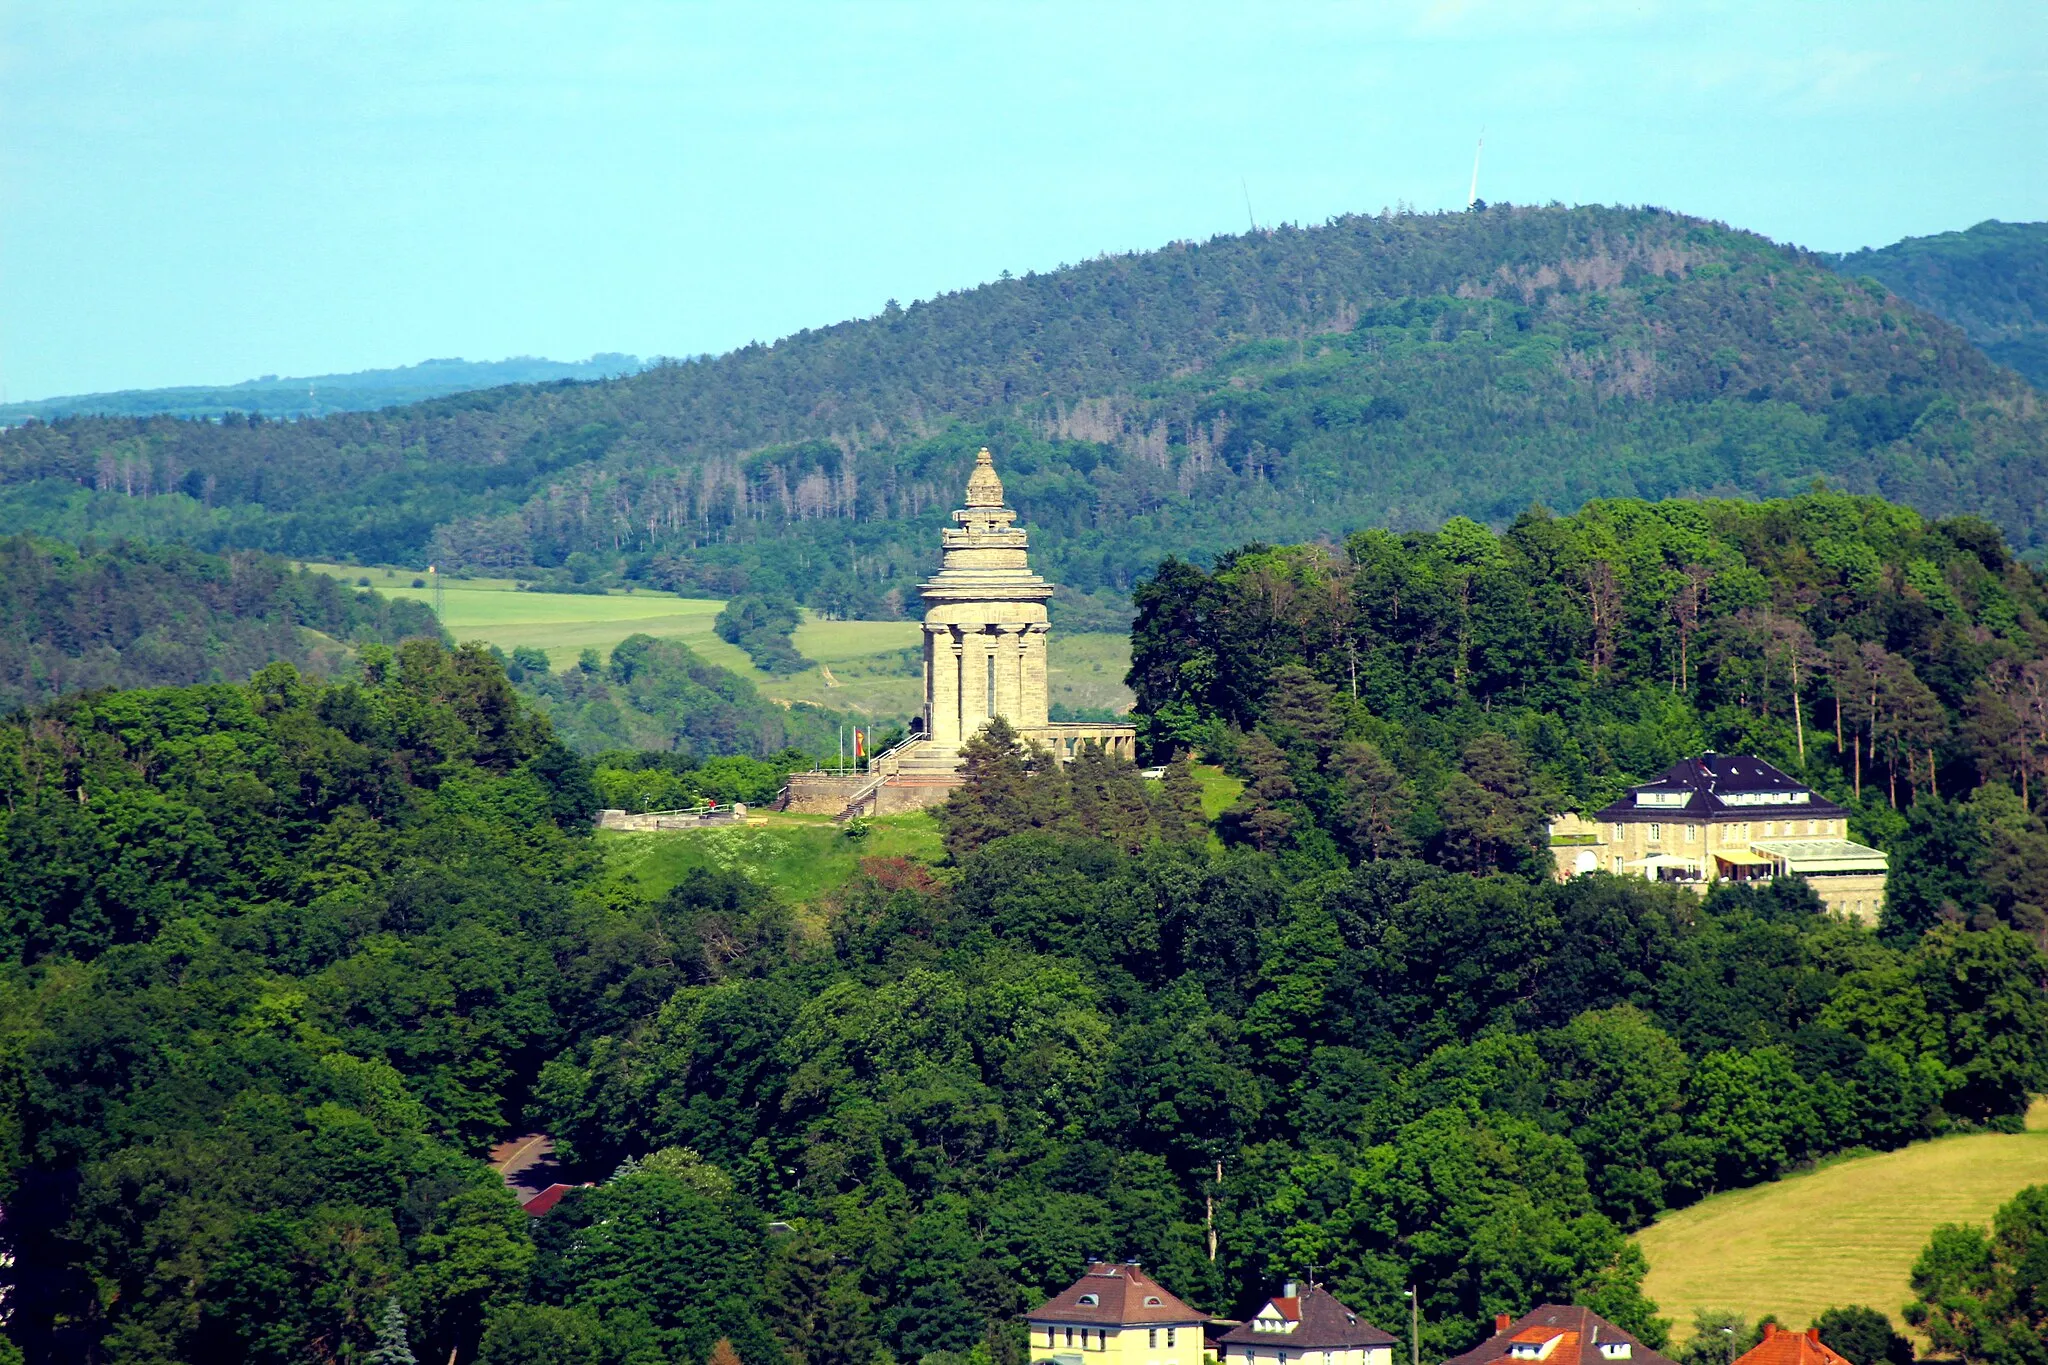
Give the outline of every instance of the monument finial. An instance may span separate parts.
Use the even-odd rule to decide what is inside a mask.
[[[1001,508],[1004,504],[1004,490],[994,468],[992,455],[988,447],[983,446],[977,455],[976,466],[967,484],[965,505],[969,508]]]

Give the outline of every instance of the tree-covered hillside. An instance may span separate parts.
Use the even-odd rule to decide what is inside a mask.
[[[691,763],[722,756],[766,758],[792,748],[814,755],[832,754],[842,744],[845,730],[859,720],[809,703],[779,703],[762,697],[749,681],[699,658],[686,644],[636,633],[618,644],[602,659],[592,650],[572,669],[550,673],[544,653],[527,669],[516,653],[511,665],[522,693],[545,709],[563,740],[587,754],[615,748],[665,752]]]
[[[1493,1314],[1574,1299],[1660,1341],[1628,1230],[1657,1211],[1855,1145],[1887,1147],[1962,1124],[2009,1124],[2048,1077],[2048,961],[2013,928],[1946,921],[1891,941],[1828,918],[1796,883],[1714,896],[1601,876],[1566,884],[1372,852],[1317,868],[1249,842],[1212,852],[1184,766],[1156,787],[1098,754],[1056,773],[989,737],[946,820],[953,867],[877,859],[807,914],[739,873],[699,870],[660,895],[609,871],[589,838],[590,774],[517,699],[488,651],[366,647],[359,679],[320,685],[279,664],[245,684],[94,694],[0,723],[0,1260],[11,1338],[32,1361],[361,1362],[399,1314],[410,1337],[381,1359],[702,1365],[723,1336],[744,1365],[1022,1365],[1018,1313],[1100,1255],[1138,1256],[1200,1308],[1239,1315],[1307,1265],[1368,1318],[1396,1327],[1416,1284],[1430,1359],[1482,1338]],[[531,1220],[479,1159],[495,1140],[540,1124],[597,1183]]]
[[[1876,279],[1903,298],[1959,326],[1989,357],[2027,377],[2036,387],[2048,389],[2048,223],[2012,223],[1990,220],[1964,231],[1904,239],[1889,246],[1864,250],[1830,258],[1842,273]]]
[[[218,557],[184,548],[119,540],[80,547],[18,534],[0,539],[0,712],[67,693],[96,688],[241,680],[273,661],[338,663],[346,646],[443,635],[431,612],[417,603],[391,600],[261,554],[240,552]],[[308,631],[330,637],[323,647]]]
[[[1851,810],[1853,831],[1893,852],[1885,923],[1902,936],[1954,917],[2006,923],[2048,942],[2048,711],[2048,579],[2014,557],[1989,524],[1967,516],[1933,522],[1877,499],[1811,494],[1767,503],[1597,501],[1567,519],[1529,512],[1500,535],[1462,519],[1429,533],[1357,532],[1343,547],[1250,545],[1222,557],[1212,573],[1172,559],[1138,589],[1131,678],[1144,731],[1155,748],[1191,745],[1227,755],[1251,785],[1224,823],[1227,836],[1316,866],[1415,852],[1464,870],[1547,866],[1543,819],[1561,809],[1592,810],[1681,758],[1705,751],[1759,754]]]
[[[0,404],[0,426],[79,415],[130,417],[162,415],[190,418],[217,418],[229,413],[257,413],[270,418],[294,418],[387,407],[500,385],[606,378],[635,372],[643,366],[637,357],[609,352],[567,364],[533,356],[475,363],[458,358],[428,360],[415,365],[348,373],[280,378],[274,374],[229,385],[201,385],[76,395]]]
[[[21,524],[150,528],[209,544],[254,544],[294,553],[500,568],[533,565],[719,593],[789,590],[823,610],[874,615],[899,606],[921,575],[977,445],[991,444],[1049,575],[1082,592],[1123,590],[1165,552],[1212,554],[1248,538],[1299,539],[1356,526],[1430,526],[1455,512],[1502,524],[1533,501],[1568,509],[1596,496],[1792,492],[1820,477],[1941,512],[1973,510],[2002,525],[2023,549],[2048,543],[2037,491],[2048,468],[2048,424],[2032,391],[1988,363],[1959,332],[1891,296],[1753,235],[1657,210],[1498,207],[1461,215],[1358,217],[1111,258],[984,286],[732,353],[605,383],[491,390],[388,411],[293,423],[78,419],[0,434],[0,516]]]

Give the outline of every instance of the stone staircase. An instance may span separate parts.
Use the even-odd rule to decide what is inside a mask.
[[[836,823],[876,813],[885,805],[893,809],[910,809],[939,803],[953,787],[960,785],[958,748],[942,747],[922,738],[912,738],[876,758],[873,777],[848,802],[844,809],[834,818]]]

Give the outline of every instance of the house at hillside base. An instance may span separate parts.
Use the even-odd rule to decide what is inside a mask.
[[[1311,1284],[1303,1294],[1300,1285],[1291,1282],[1247,1321],[1224,1334],[1217,1342],[1218,1365],[1244,1361],[1245,1365],[1392,1365],[1396,1339],[1360,1317],[1319,1286]]]
[[[1093,1262],[1077,1281],[1026,1316],[1029,1339],[1029,1359],[1039,1365],[1089,1365],[1203,1365],[1206,1316],[1170,1294],[1136,1262]]]
[[[1544,1365],[1674,1365],[1667,1357],[1647,1347],[1623,1329],[1583,1307],[1545,1304],[1519,1319],[1511,1320],[1507,1314],[1497,1315],[1495,1335],[1467,1352],[1449,1358],[1443,1365],[1518,1365],[1540,1362]]]
[[[1784,1329],[1771,1321],[1763,1324],[1763,1337],[1757,1346],[1735,1360],[1731,1365],[1854,1365],[1851,1361],[1822,1342],[1817,1328],[1810,1327],[1803,1333]]]
[[[1558,880],[1596,871],[1688,885],[1701,890],[1714,881],[1757,881],[1786,876],[1803,876],[1830,912],[1874,924],[1882,907],[1888,868],[1888,854],[1850,840],[1846,811],[1754,756],[1706,754],[1678,762],[1654,781],[1633,788],[1590,817],[1567,812],[1550,823],[1550,841]]]
[[[1071,761],[1088,742],[1130,761],[1136,757],[1136,729],[1128,724],[1049,723],[1047,640],[1050,629],[1046,602],[1056,588],[1028,568],[1027,533],[1016,525],[989,450],[984,446],[966,486],[965,506],[952,514],[959,527],[941,531],[942,565],[919,589],[927,608],[923,629],[923,718],[910,739],[875,758],[867,774],[793,773],[777,805],[789,811],[848,817],[890,813],[938,804],[960,783],[961,746],[997,716],[1007,721],[1023,740],[1041,745],[1059,762]]]

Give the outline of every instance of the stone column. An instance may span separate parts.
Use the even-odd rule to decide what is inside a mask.
[[[1042,727],[1048,723],[1049,691],[1047,652],[1049,625],[1045,623],[1033,623],[1027,627],[1021,643],[1021,724],[1028,727]]]
[[[931,659],[931,700],[929,726],[934,745],[944,747],[957,747],[962,740],[960,694],[961,690],[960,647],[952,627],[928,625],[926,629]]]
[[[1016,623],[997,623],[987,639],[995,658],[996,712],[1016,727],[1021,728],[1026,724],[1021,705],[1019,656],[1024,626]]]
[[[963,744],[986,725],[986,634],[983,628],[970,624],[959,627],[958,742]]]

